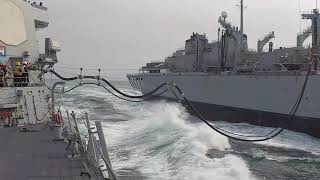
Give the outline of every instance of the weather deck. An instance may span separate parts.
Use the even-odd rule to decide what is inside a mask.
[[[31,132],[22,132],[20,128],[0,128],[0,140],[1,144],[0,151],[0,169],[1,179],[6,180],[85,180],[89,179],[87,175],[80,176],[81,172],[86,172],[83,162],[83,160],[75,158],[70,159],[68,156],[69,152],[66,151],[67,143],[63,141],[53,141],[53,132],[48,128],[44,128],[41,126],[33,126]]]

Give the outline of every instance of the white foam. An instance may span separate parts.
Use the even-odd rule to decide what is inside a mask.
[[[209,128],[203,124],[192,124],[186,121],[189,115],[181,105],[164,101],[160,102],[130,103],[115,98],[103,89],[95,88],[77,89],[76,93],[82,97],[93,96],[104,99],[109,102],[113,103],[113,107],[119,112],[124,113],[130,117],[129,121],[117,122],[108,121],[103,123],[105,131],[108,147],[110,150],[113,167],[117,170],[125,168],[132,168],[137,169],[150,179],[193,179],[197,180],[216,179],[242,179],[247,180],[256,179],[252,175],[244,160],[234,155],[228,155],[221,157],[212,159],[205,155],[211,149],[222,151],[231,148],[228,139],[214,132]],[[318,155],[320,154],[320,140],[303,134],[289,131],[284,131],[280,136],[275,139],[259,143],[267,146],[271,146],[304,150],[312,153]],[[273,128],[264,128],[250,125],[243,123],[239,124],[219,123],[214,124],[222,125],[224,129],[245,134],[253,134],[262,135],[268,133]],[[316,161],[315,159],[299,158],[283,156],[276,156],[263,151],[252,154],[255,156],[277,161],[284,162],[292,159]],[[132,95],[138,95],[140,92],[125,89],[121,89]],[[72,109],[79,113],[83,113],[83,109],[79,109],[76,104]],[[122,156],[118,152],[128,152]],[[85,112],[89,112],[93,109],[88,108]],[[222,154],[227,154],[227,150]]]
[[[204,180],[208,179],[223,180],[250,180],[254,179],[245,162],[240,158],[233,155],[228,155],[221,159],[216,159],[212,160],[205,157],[200,157],[194,165],[184,169],[180,176],[177,177],[177,179],[196,180]]]
[[[188,116],[183,107],[174,103],[168,103],[164,101],[156,103],[148,103],[130,113],[135,119],[125,122],[118,122],[116,123],[108,122],[107,137],[107,141],[113,149],[123,148],[119,151],[129,151],[128,158],[119,158],[115,152],[111,153],[112,159],[115,169],[128,168],[134,168],[138,167],[139,171],[150,179],[199,179],[203,180],[215,178],[216,179],[241,179],[248,180],[253,178],[244,160],[233,155],[228,155],[220,159],[212,159],[206,156],[207,150],[214,149],[221,151],[231,148],[228,139],[214,132],[209,128],[202,124],[194,124],[184,121]]]
[[[284,132],[274,139],[265,142],[261,142],[258,144],[261,144],[269,146],[273,146],[277,147],[288,148],[306,151],[316,155],[320,153],[320,140],[318,139],[302,133],[299,133],[291,131],[285,130]]]
[[[257,144],[261,144],[263,145],[284,148],[288,148],[306,151],[316,155],[320,155],[320,139],[301,133],[291,131],[287,130],[284,130],[280,135],[273,139],[266,141],[261,142],[257,142]],[[219,125],[217,126],[222,126],[224,130],[228,130],[232,132],[235,132],[246,135],[259,135],[259,136],[267,134],[273,130],[274,128],[267,127],[263,127],[251,125],[244,123],[231,124],[224,122],[216,122],[214,123]]]

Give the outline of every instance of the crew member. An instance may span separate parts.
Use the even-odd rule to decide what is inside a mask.
[[[23,86],[27,86],[29,82],[29,78],[28,75],[29,75],[28,71],[29,69],[27,61],[24,61],[23,64],[23,69],[22,78],[22,82]]]
[[[4,64],[0,64],[0,87],[5,87],[6,85],[6,80],[5,78],[6,74],[6,66]]]
[[[17,87],[21,87],[22,83],[22,77],[23,79],[22,75],[22,71],[21,62],[17,61],[15,65],[14,78],[14,85]]]

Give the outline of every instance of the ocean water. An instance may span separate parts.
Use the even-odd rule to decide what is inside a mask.
[[[91,121],[102,121],[112,164],[117,174],[135,176],[141,179],[172,180],[244,180],[277,179],[315,180],[320,179],[320,139],[303,134],[290,131],[285,131],[277,138],[262,143],[252,143],[233,141],[214,132],[203,123],[195,121],[195,117],[191,116],[182,105],[164,100],[157,100],[138,103],[129,102],[118,99],[107,92],[103,88],[90,85],[79,88],[63,96],[61,106],[63,110],[69,109],[75,111],[79,116],[87,111]],[[244,124],[232,124],[224,122],[212,122],[224,129],[246,134],[264,134],[272,129]],[[122,82],[114,82],[114,85],[124,92],[131,94],[140,94],[131,88],[127,82]],[[76,84],[67,84],[67,89]]]

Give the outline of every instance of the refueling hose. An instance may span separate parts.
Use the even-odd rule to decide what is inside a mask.
[[[84,85],[95,85],[101,87],[107,91],[114,96],[125,101],[132,102],[137,102],[135,103],[147,101],[154,99],[156,97],[160,96],[169,90],[167,89],[164,90],[158,94],[152,96],[148,98],[145,98],[141,100],[132,100],[121,97],[114,93],[105,86],[104,86],[100,84],[95,83],[91,83],[85,82],[87,83],[81,83],[71,88],[66,91],[63,91],[63,94],[66,94],[74,90],[75,89],[80,87]]]
[[[134,96],[126,94],[122,92],[116,88],[107,80],[98,76],[79,76],[68,78],[64,77],[60,75],[56,72],[53,70],[48,70],[48,72],[50,72],[57,76],[59,78],[66,81],[71,81],[79,79],[89,79],[102,80],[104,82],[111,88],[115,91],[123,96],[127,97],[128,98],[136,98],[134,99],[140,98],[144,98],[152,95],[156,92],[161,88],[167,85],[167,83],[163,83],[159,86],[150,92],[143,95],[138,96]]]
[[[215,131],[220,134],[231,139],[248,142],[259,142],[269,140],[274,138],[284,131],[284,128],[276,128],[267,134],[263,136],[249,136],[241,134],[234,133],[215,126],[209,123],[199,112],[185,96],[181,89],[175,84],[171,82],[163,83],[153,90],[143,95],[139,96],[134,96],[126,94],[122,92],[112,85],[110,82],[103,78],[100,78],[100,76],[80,76],[68,78],[62,76],[53,70],[47,70],[46,72],[51,72],[59,78],[66,81],[73,81],[78,79],[82,80],[83,79],[90,79],[101,80],[104,82],[115,91],[121,95],[128,98],[132,98],[136,99],[143,98],[154,95],[158,90],[165,86],[173,86],[174,88],[172,92],[178,100],[181,100],[174,91],[174,89],[178,91],[184,102],[182,104],[198,118],[202,121],[208,126]],[[292,108],[290,112],[290,120],[293,120],[295,118],[297,110],[299,109],[307,84],[310,75],[311,69],[310,65],[303,85],[303,86],[296,102]],[[107,90],[108,92],[117,97],[124,100],[131,101],[118,96],[113,93],[106,87],[99,84],[93,83],[85,83],[88,84],[92,84],[100,86]],[[79,85],[67,91],[69,92],[81,85]],[[167,88],[165,91],[164,91],[157,95],[159,96],[168,90]],[[257,139],[248,139],[253,137]],[[238,138],[240,137],[247,137],[245,138]]]
[[[259,142],[264,141],[275,138],[277,136],[284,131],[284,128],[278,129],[280,128],[276,128],[264,136],[248,136],[234,133],[224,130],[209,123],[199,112],[190,102],[184,95],[180,88],[177,85],[173,84],[175,88],[179,93],[182,97],[187,106],[186,108],[192,111],[193,114],[211,128],[220,134],[227,137],[235,140],[251,142]],[[292,121],[295,117],[296,113],[300,106],[303,95],[304,95],[307,84],[310,74],[311,70],[311,66],[309,66],[308,72],[302,88],[297,100],[295,104],[290,112],[290,121]],[[232,136],[229,134],[237,135],[235,136],[240,136],[249,138],[256,137],[263,137],[260,139],[245,139]],[[174,94],[178,100],[179,99],[180,99],[175,93]],[[275,130],[279,129],[277,132]],[[276,132],[275,134],[272,133]]]

